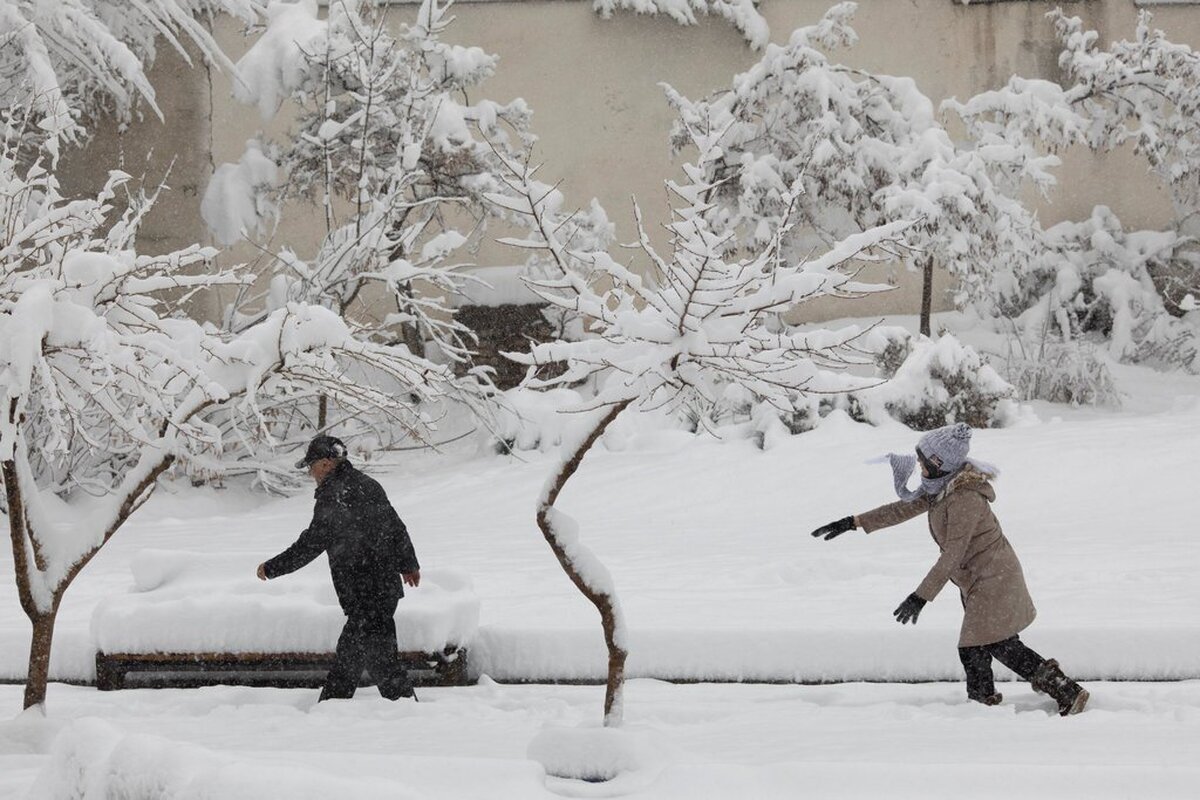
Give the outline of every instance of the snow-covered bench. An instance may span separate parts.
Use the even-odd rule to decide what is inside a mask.
[[[300,686],[318,686],[332,661],[338,636],[345,620],[322,562],[280,579],[262,583],[253,573],[261,559],[254,554],[216,555],[193,552],[143,550],[132,561],[133,587],[131,593],[105,598],[93,613],[91,632],[96,653],[97,687],[105,691],[130,685],[187,686],[219,683]],[[479,601],[467,576],[450,570],[423,570],[420,588],[408,589],[396,615],[399,650],[419,685],[460,685],[468,681],[467,651],[478,629]]]

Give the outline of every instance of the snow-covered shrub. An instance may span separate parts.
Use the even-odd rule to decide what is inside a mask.
[[[1061,223],[1044,231],[1045,250],[1041,256],[1029,264],[1026,271],[1009,286],[1003,302],[1026,340],[1050,335],[1065,345],[1082,339],[1103,347],[1115,361],[1142,362],[1167,367],[1198,368],[1196,327],[1168,310],[1154,276],[1169,269],[1183,243],[1175,232],[1125,231],[1117,217],[1105,206],[1097,206],[1088,221]]]
[[[1016,399],[1023,401],[1039,400],[1074,405],[1097,405],[1116,406],[1120,404],[1120,396],[1108,365],[1108,359],[1091,343],[1079,340],[1065,343],[1054,339],[1044,338],[1040,341],[1024,342],[1020,337],[1014,337],[1005,356],[997,364],[1008,382],[1013,385]]]
[[[1108,208],[1097,207],[1088,221],[1061,224],[1045,232],[1042,257],[1020,264],[995,285],[1010,317],[1024,316],[1025,336],[1037,335],[1047,313],[1064,342],[1091,334],[1105,341],[1112,358],[1194,368],[1196,326],[1184,319],[1183,299],[1200,288],[1200,251],[1196,246],[1200,215],[1200,136],[1194,122],[1200,112],[1200,53],[1167,39],[1163,31],[1152,28],[1150,14],[1140,13],[1134,38],[1101,48],[1098,32],[1086,30],[1081,20],[1057,10],[1049,14],[1063,48],[1059,61],[1068,79],[1067,86],[1013,77],[1005,87],[978,95],[964,103],[946,103],[960,116],[979,147],[1012,153],[1011,172],[1018,177],[1042,173],[1039,164],[1058,160],[1034,154],[1037,148],[1059,148],[1080,143],[1101,152],[1129,146],[1144,159],[1172,198],[1176,219],[1165,231],[1126,231]]]
[[[878,386],[855,394],[856,405],[850,416],[876,422],[887,415],[916,430],[929,430],[957,422],[964,422],[975,428],[1000,427],[1011,422],[1015,415],[1014,390],[976,350],[947,333],[934,340],[923,337],[896,338],[882,354],[878,362],[881,377],[886,381]]]
[[[873,353],[874,377],[870,379],[845,376],[846,388],[842,392],[817,395],[796,392],[782,408],[731,385],[719,402],[706,406],[698,427],[715,428],[724,425],[743,425],[758,445],[766,449],[786,437],[816,429],[833,411],[841,412],[855,421],[876,425],[894,419],[917,430],[927,430],[962,420],[975,427],[999,427],[1013,422],[1016,412],[1015,399],[1027,399],[994,370],[983,355],[946,333],[936,340],[913,336],[901,328],[880,327],[859,343],[864,353]],[[864,382],[876,384],[862,389]]]

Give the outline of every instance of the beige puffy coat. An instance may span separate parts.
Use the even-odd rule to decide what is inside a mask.
[[[965,611],[958,647],[986,645],[1007,639],[1029,626],[1037,614],[1027,588],[1020,562],[990,507],[996,494],[987,476],[968,465],[938,496],[892,503],[859,515],[858,523],[868,533],[899,524],[927,512],[930,532],[942,553],[915,593],[927,601],[934,600],[948,580],[959,588]]]

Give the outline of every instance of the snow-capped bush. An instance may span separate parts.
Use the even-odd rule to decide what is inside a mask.
[[[1049,14],[1063,49],[1059,59],[1068,85],[1014,78],[1003,88],[981,94],[964,103],[946,103],[964,120],[969,136],[983,148],[1011,153],[1011,174],[1017,178],[1041,175],[1041,183],[1053,182],[1039,164],[1055,157],[1036,155],[1036,150],[1082,144],[1100,152],[1128,146],[1143,157],[1172,199],[1177,219],[1164,231],[1126,231],[1111,210],[1099,205],[1087,221],[1060,224],[1044,232],[1041,255],[1000,272],[994,284],[1007,317],[1020,317],[1025,338],[1039,337],[1047,319],[1065,344],[1084,336],[1104,343],[1113,359],[1195,368],[1197,327],[1185,318],[1184,299],[1200,287],[1200,255],[1196,248],[1200,207],[1200,139],[1194,123],[1200,108],[1200,54],[1151,27],[1151,15],[1140,12],[1134,39],[1117,41],[1102,50],[1099,34],[1058,10]]]
[[[1097,206],[1088,221],[1060,223],[1044,232],[1045,252],[1026,266],[1026,271],[1006,285],[1003,303],[1026,339],[1044,338],[1047,333],[1065,345],[1082,339],[1104,348],[1114,361],[1142,362],[1167,367],[1200,368],[1196,326],[1169,312],[1154,275],[1169,271],[1183,242],[1175,232],[1125,231],[1117,217],[1105,206]]]
[[[916,430],[929,430],[957,422],[964,422],[975,428],[1002,427],[1015,419],[1014,390],[976,350],[948,334],[943,334],[937,339],[906,337],[896,338],[878,359],[881,376],[887,381],[879,386],[855,394],[856,405],[851,408],[851,415],[877,423],[885,414]]]
[[[996,364],[1015,389],[1015,397],[1022,401],[1038,400],[1075,405],[1116,406],[1120,404],[1120,395],[1109,368],[1109,359],[1090,342],[1079,340],[1065,343],[1045,337],[1040,341],[1024,341],[1015,336],[1005,356]]]

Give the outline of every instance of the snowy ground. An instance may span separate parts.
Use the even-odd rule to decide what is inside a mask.
[[[956,679],[960,672],[954,647],[961,611],[952,586],[925,610],[917,627],[895,625],[890,611],[915,587],[938,553],[921,520],[868,537],[855,531],[829,543],[807,536],[816,525],[894,499],[887,467],[863,462],[885,451],[910,449],[916,437],[903,427],[875,428],[836,420],[763,453],[744,439],[720,442],[675,431],[640,431],[632,418],[589,457],[559,503],[582,523],[582,534],[613,571],[633,634],[631,672],[646,677],[789,679]],[[996,510],[1023,563],[1040,616],[1025,638],[1082,676],[1128,679],[1200,678],[1200,548],[1196,543],[1196,453],[1200,451],[1200,381],[1138,373],[1139,387],[1162,381],[1118,413],[1042,407],[1027,425],[976,433],[973,453],[1002,467]],[[592,678],[603,675],[603,650],[596,614],[564,577],[533,523],[532,504],[557,454],[526,453],[518,459],[463,454],[411,460],[381,477],[410,529],[425,568],[457,570],[471,577],[480,600],[480,636],[473,646],[475,669],[499,679]],[[131,558],[146,548],[200,552],[241,568],[249,585],[258,562],[287,545],[310,518],[311,497],[269,501],[255,495],[167,488],[133,519],[70,589],[60,614],[52,671],[62,679],[89,679],[94,669],[89,623],[97,602],[132,589]],[[10,580],[0,581],[0,676],[18,677],[24,669],[28,630]],[[320,585],[326,575],[323,558],[304,570]],[[11,554],[3,548],[0,574],[11,574]]]
[[[1122,367],[1117,374],[1128,397],[1120,412],[1035,405],[1017,427],[976,433],[973,453],[1002,467],[996,510],[1023,563],[1040,618],[1023,638],[1081,678],[1190,679],[1177,683],[1094,683],[1092,709],[1080,718],[1059,721],[1027,687],[1001,685],[1011,702],[996,710],[965,704],[961,684],[797,686],[677,686],[638,680],[627,698],[631,726],[661,742],[662,764],[638,775],[646,797],[951,796],[972,780],[970,796],[1193,797],[1200,793],[1200,549],[1196,542],[1196,455],[1200,450],[1200,380]],[[583,536],[612,570],[632,631],[633,676],[761,680],[958,680],[960,673],[954,647],[961,612],[952,587],[925,610],[917,627],[895,625],[890,612],[917,584],[938,554],[920,520],[868,537],[854,532],[828,543],[807,536],[816,525],[892,500],[889,472],[864,461],[889,450],[909,450],[917,436],[899,426],[872,428],[837,419],[764,452],[735,434],[723,442],[628,421],[619,422],[561,497],[560,506],[581,521]],[[388,706],[371,691],[351,703],[310,710],[314,692],[231,689],[100,694],[91,689],[51,685],[50,723],[10,722],[0,727],[0,797],[23,792],[46,761],[52,729],[80,717],[101,717],[117,728],[215,749],[259,765],[300,763],[323,774],[383,776],[428,797],[545,796],[541,769],[526,759],[526,746],[543,725],[595,722],[601,705],[598,687],[498,687],[487,681],[477,688],[429,691],[427,706]],[[410,528],[424,566],[469,575],[480,601],[479,636],[472,646],[473,670],[503,680],[599,678],[604,654],[595,612],[571,587],[535,527],[531,506],[557,454],[523,453],[519,459],[464,452],[407,459],[380,477]],[[308,521],[312,498],[270,499],[241,493],[166,487],[118,535],[70,590],[60,614],[52,671],[60,679],[87,680],[93,676],[92,612],[101,601],[130,591],[132,558],[148,548],[205,554],[246,572],[288,543]],[[11,553],[0,552],[0,585],[0,678],[22,675],[29,633],[11,582]],[[19,709],[18,687],[0,687],[0,719]],[[323,559],[306,570],[323,581]]]
[[[503,686],[489,683],[465,689],[424,690],[421,704],[389,704],[370,689],[354,700],[313,707],[312,691],[226,688],[98,693],[85,688],[54,687],[52,725],[24,719],[0,724],[0,797],[22,797],[48,759],[31,753],[63,727],[68,737],[92,732],[72,728],[80,717],[101,717],[121,734],[138,734],[142,758],[126,759],[122,775],[129,781],[140,771],[170,776],[198,758],[195,745],[252,768],[260,793],[204,795],[221,798],[322,796],[288,791],[300,784],[338,788],[348,797],[380,796],[455,799],[533,800],[566,795],[704,799],[775,798],[1189,798],[1200,790],[1196,743],[1200,740],[1200,682],[1161,684],[1095,684],[1095,704],[1085,715],[1065,720],[1049,714],[1047,702],[1026,688],[1005,687],[1010,701],[998,709],[963,703],[958,684],[801,686],[675,685],[635,680],[628,691],[628,728],[653,744],[656,752],[641,771],[612,786],[546,780],[539,765],[526,758],[526,745],[548,724],[574,725],[594,721],[602,690],[598,687]],[[1,687],[0,704],[11,709],[20,700],[17,687]],[[71,766],[59,755],[50,767],[68,775]]]

